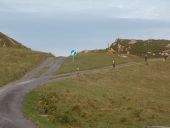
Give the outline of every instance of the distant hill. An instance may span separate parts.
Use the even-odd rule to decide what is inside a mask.
[[[15,40],[9,37],[1,32],[0,33],[0,47],[9,48],[20,48],[29,49],[23,45]]]
[[[0,87],[12,81],[16,80],[20,78],[24,75],[29,71],[30,71],[35,67],[41,63],[47,58],[52,56],[51,54],[35,51],[33,51],[15,40],[9,37],[2,33],[0,33],[0,72]]]
[[[143,56],[146,54],[148,54],[152,56],[158,56],[165,51],[166,51],[170,50],[170,40],[156,40],[152,39],[146,40],[142,40],[126,39],[117,39],[111,46],[111,48],[120,53],[125,53],[132,54],[136,55]]]

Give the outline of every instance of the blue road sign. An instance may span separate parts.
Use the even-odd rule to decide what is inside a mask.
[[[77,52],[74,50],[71,51],[71,56],[76,56]]]

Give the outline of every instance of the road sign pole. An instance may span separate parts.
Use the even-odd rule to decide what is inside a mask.
[[[73,65],[75,62],[75,57],[73,55]]]
[[[77,53],[75,50],[72,50],[71,53],[72,58],[73,56],[72,60],[73,58],[73,65],[75,62],[75,57]]]

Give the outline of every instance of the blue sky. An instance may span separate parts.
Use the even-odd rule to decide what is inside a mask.
[[[53,54],[58,55],[69,55],[72,49],[80,50],[89,49],[103,48],[107,47],[108,42],[113,42],[117,38],[126,38],[147,39],[151,38],[158,39],[170,39],[170,1],[168,0],[100,0],[34,0],[0,0],[0,31],[21,42],[31,48],[37,50],[55,53]]]

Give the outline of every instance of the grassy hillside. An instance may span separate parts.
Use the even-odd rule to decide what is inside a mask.
[[[34,52],[30,50],[25,49],[7,48],[0,48],[0,82],[0,86],[4,85],[11,81],[18,79],[31,69],[39,64],[49,55],[45,53],[35,52]]]
[[[48,54],[39,52],[31,51],[32,50],[28,48],[15,40],[0,32],[0,70],[0,86],[4,85],[11,81],[18,79],[33,68],[39,64],[46,58],[49,56]]]
[[[116,42],[111,45],[111,48],[116,49],[114,50],[118,51],[118,45],[120,45],[120,53],[125,53],[129,52],[134,55],[143,56],[148,53],[149,53],[149,55],[153,57],[154,56],[156,57],[160,56],[159,52],[160,53],[166,50],[170,49],[170,41],[168,40],[138,40],[122,39],[117,39]]]
[[[22,45],[22,44],[11,38],[1,32],[0,33],[0,47],[9,48],[23,48],[21,49],[25,48],[23,49],[28,49],[28,48]]]
[[[28,94],[25,98],[24,107],[24,111],[26,115],[30,118],[41,128],[57,128],[55,127],[64,128],[142,128],[147,125],[161,125],[165,126],[170,124],[170,106],[170,91],[170,81],[169,77],[170,71],[170,60],[166,61],[168,62],[158,61],[151,62],[149,66],[143,65],[139,65],[126,67],[100,73],[80,75],[80,76],[75,78],[63,80],[55,83],[49,84],[35,90]]]
[[[128,57],[126,58],[116,56],[118,55],[110,56],[108,55],[106,50],[101,50],[99,51],[91,51],[87,53],[82,52],[78,54],[75,58],[75,64],[73,64],[72,58],[71,56],[67,58],[66,59],[64,63],[57,72],[57,74],[70,72],[74,71],[78,68],[81,70],[85,70],[90,69],[99,68],[107,66],[111,66],[112,64],[113,58],[115,59],[116,63],[116,64],[125,63],[131,61],[141,61],[142,59],[136,56],[132,55],[128,55]]]

